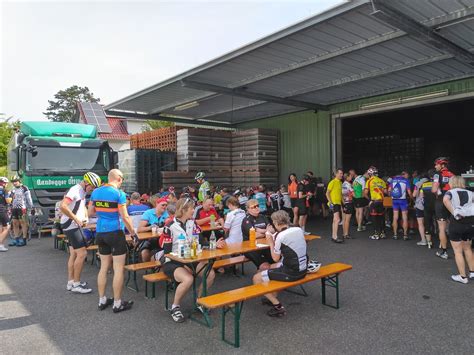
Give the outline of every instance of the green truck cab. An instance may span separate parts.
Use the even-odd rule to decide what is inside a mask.
[[[22,179],[22,183],[30,189],[34,205],[42,223],[47,223],[48,218],[54,218],[54,211],[56,202],[62,199],[68,188],[81,181],[84,173],[91,171],[95,172],[105,180],[109,170],[117,166],[117,153],[112,150],[107,141],[97,138],[97,130],[95,126],[75,123],[51,122],[22,122],[19,131],[13,135],[8,148],[8,168],[10,176],[17,175]]]

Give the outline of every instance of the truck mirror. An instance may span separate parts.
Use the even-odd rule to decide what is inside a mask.
[[[14,171],[18,171],[19,169],[18,163],[19,159],[18,160],[19,151],[19,147],[16,147],[8,152],[8,160],[9,170]]]
[[[113,165],[115,168],[118,167],[118,152],[113,151],[112,153]]]

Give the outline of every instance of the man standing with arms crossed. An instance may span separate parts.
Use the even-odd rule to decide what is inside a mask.
[[[69,242],[68,277],[67,290],[76,293],[86,294],[92,291],[85,282],[81,282],[80,279],[85,259],[87,255],[86,244],[86,239],[82,227],[87,223],[86,198],[86,194],[90,192],[95,188],[101,186],[101,180],[99,176],[93,172],[89,172],[84,175],[82,182],[71,187],[66,194],[60,205],[60,209],[62,213],[61,220],[61,226],[63,231],[67,237]]]
[[[133,301],[122,301],[121,298],[123,289],[124,275],[124,266],[126,261],[127,249],[126,237],[124,231],[124,224],[128,231],[134,230],[132,221],[128,214],[126,204],[126,196],[124,192],[119,189],[123,182],[123,175],[121,171],[117,169],[112,169],[108,175],[108,183],[97,189],[92,193],[89,205],[89,215],[97,215],[96,239],[99,249],[99,253],[101,257],[101,267],[98,276],[98,282],[99,302],[98,309],[103,310],[113,304],[113,312],[116,313],[130,309],[133,305]],[[107,280],[107,272],[112,264],[114,272],[113,281],[113,289],[114,299],[105,297],[105,292]]]
[[[22,184],[19,177],[15,176],[12,180],[14,186],[11,191],[12,203],[12,221],[14,234],[14,238],[15,238],[9,246],[13,246],[15,245],[20,247],[26,245],[27,233],[28,233],[27,212],[27,208],[33,208],[33,204],[30,191],[26,186]],[[20,231],[20,225],[21,227],[21,234]]]

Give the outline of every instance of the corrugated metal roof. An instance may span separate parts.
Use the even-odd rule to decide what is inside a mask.
[[[350,100],[474,76],[474,0],[401,0],[397,1],[379,0],[354,0],[317,15],[182,74],[106,106],[106,110],[138,112],[151,115],[170,114],[201,121],[233,124],[302,110],[305,104],[329,105]],[[281,98],[301,101],[302,105],[296,107],[291,103],[281,102]],[[214,85],[213,91],[198,83]],[[228,89],[241,90],[229,95]],[[242,91],[246,93],[247,98],[239,96]]]

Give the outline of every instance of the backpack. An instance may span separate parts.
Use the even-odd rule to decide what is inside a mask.
[[[402,188],[399,181],[397,180],[395,184],[392,189],[391,195],[393,199],[398,199],[402,198],[403,195]]]

